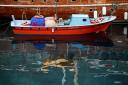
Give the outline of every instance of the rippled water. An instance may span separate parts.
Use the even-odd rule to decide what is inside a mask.
[[[17,37],[17,39],[13,39],[13,41],[11,38],[7,37],[0,39],[0,48],[1,46],[0,53],[0,85],[127,85],[128,75],[128,40],[124,34],[123,36],[122,29],[119,30],[115,29],[110,30],[106,33],[101,33],[88,35],[77,37],[77,39],[72,37],[71,39],[66,37],[60,38],[50,38],[47,40],[39,40],[43,38],[40,38],[36,40],[32,37],[27,37],[30,39],[27,41],[23,41],[22,39],[26,39],[26,37]]]

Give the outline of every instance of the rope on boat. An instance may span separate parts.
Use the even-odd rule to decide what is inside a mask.
[[[34,8],[38,8],[41,7],[39,8],[44,7],[56,7],[56,5],[0,5],[0,7],[23,7]],[[88,4],[74,5],[57,5],[57,7],[85,7],[98,6],[112,6],[113,4],[114,3],[110,4]],[[116,5],[121,6],[127,6],[128,4],[128,3],[119,3]]]
[[[23,19],[27,20],[26,10],[23,10],[22,15],[22,20],[25,20]]]

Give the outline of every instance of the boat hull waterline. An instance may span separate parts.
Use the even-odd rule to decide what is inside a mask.
[[[100,25],[87,26],[83,26],[69,27],[65,28],[61,27],[58,27],[52,28],[53,27],[49,28],[32,28],[18,27],[13,28],[13,33],[17,35],[79,35],[84,34],[97,32],[104,31],[111,25],[111,22],[107,22],[109,23],[100,24]]]

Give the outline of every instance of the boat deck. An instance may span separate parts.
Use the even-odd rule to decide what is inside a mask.
[[[11,21],[11,26],[14,27],[27,27],[31,28],[29,27],[34,28],[32,27],[37,28],[48,28],[51,26],[32,26],[31,24],[31,20],[13,20],[15,21]],[[100,17],[96,19],[92,18],[90,18],[90,23],[84,25],[87,26],[91,26],[95,25],[102,24],[112,21],[117,17],[113,16],[106,16],[104,17]],[[63,24],[67,21],[63,21],[63,22],[56,23],[56,26],[54,27],[68,27],[79,26],[83,26],[81,25],[70,25],[72,24],[67,25]],[[101,19],[103,20],[100,20]]]

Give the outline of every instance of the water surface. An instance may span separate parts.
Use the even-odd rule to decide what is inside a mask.
[[[112,28],[105,33],[101,33],[82,36],[83,37],[80,36],[76,38],[72,37],[73,38],[65,37],[48,39],[44,38],[41,41],[42,37],[36,40],[32,37],[28,37],[29,39],[30,40],[26,41],[26,37],[17,37],[17,39],[6,37],[0,39],[0,48],[1,46],[0,53],[0,85],[127,85],[128,75],[128,40],[126,35],[123,35],[123,27],[118,27],[112,26]]]

